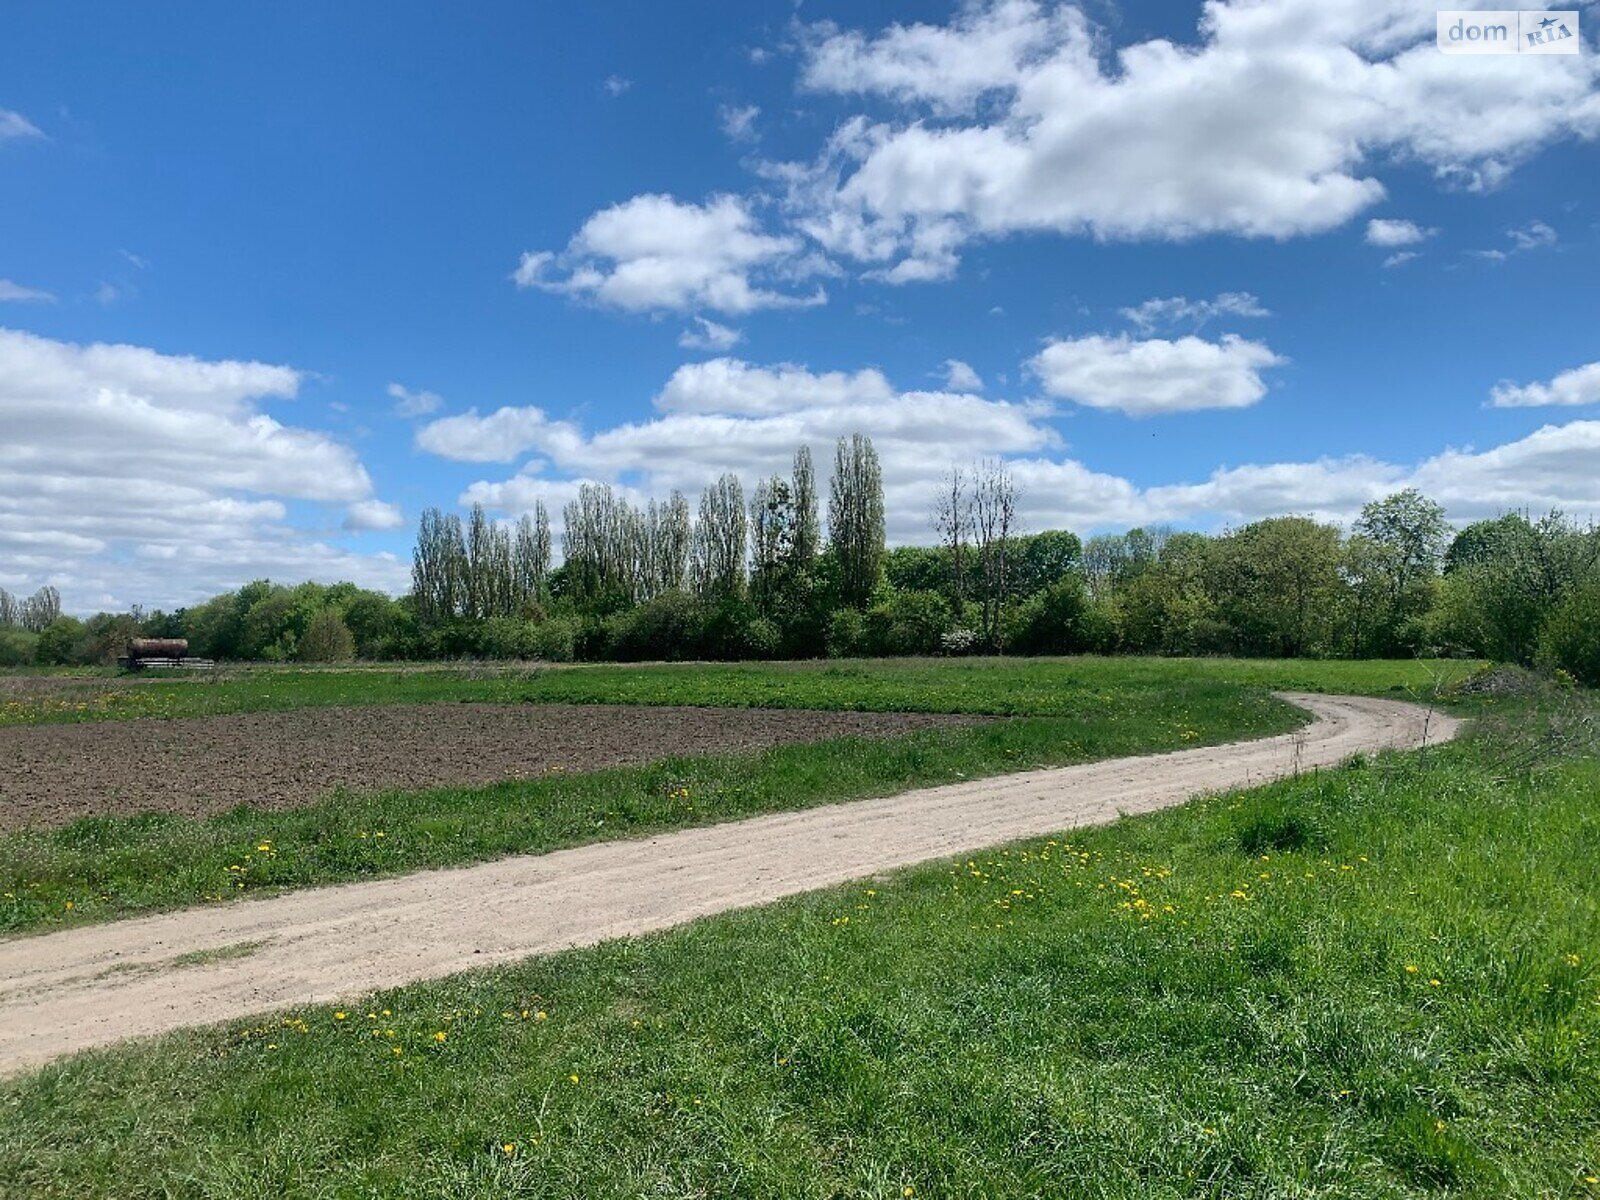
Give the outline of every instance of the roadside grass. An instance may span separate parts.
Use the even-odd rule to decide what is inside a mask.
[[[840,660],[770,663],[541,666],[517,665],[371,667],[345,670],[237,666],[175,679],[13,676],[10,690],[0,686],[0,726],[150,717],[165,718],[328,706],[442,702],[667,704],[1070,716],[1092,713],[1098,694],[1109,691],[1158,697],[1168,688],[1222,681],[1262,688],[1389,694],[1427,693],[1466,674],[1477,664],[1456,660],[1273,660],[1074,657],[1046,659],[1003,658]]]
[[[754,1197],[1600,1196],[1600,779],[1593,696],[1485,702],[1467,739],[1419,754],[1391,755],[1100,827],[942,862],[645,937],[378,994],[339,1009],[320,1007],[85,1055],[0,1087],[0,1175],[19,1196]]]
[[[513,780],[482,787],[356,795],[337,793],[307,807],[279,812],[242,807],[208,819],[170,815],[86,818],[60,828],[0,834],[0,931],[16,933],[309,886],[466,863],[865,797],[1010,771],[1263,736],[1297,727],[1306,715],[1257,688],[1196,676],[1156,690],[1081,676],[1075,685],[1059,678],[1049,698],[1028,701],[1073,716],[1034,716],[889,739],[856,738],[780,747],[754,754],[669,759],[652,765]]]

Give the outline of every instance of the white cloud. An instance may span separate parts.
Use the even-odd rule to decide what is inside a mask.
[[[718,117],[720,126],[725,136],[735,142],[753,142],[760,138],[755,123],[761,112],[760,107],[755,105],[737,106],[724,105],[719,110]]]
[[[1580,405],[1600,403],[1600,362],[1594,362],[1561,372],[1548,382],[1519,385],[1506,381],[1496,386],[1491,392],[1491,406],[1496,407],[1520,407],[1558,405]],[[1600,475],[1600,462],[1596,463],[1596,472]]]
[[[1382,268],[1391,269],[1400,266],[1419,257],[1419,253],[1412,251],[1398,251],[1383,259]]]
[[[264,574],[293,579],[346,577],[387,588],[404,583],[404,569],[392,557],[358,555],[327,545],[291,522],[287,500],[346,506],[373,502],[371,479],[355,453],[326,434],[283,424],[261,410],[261,402],[295,397],[303,375],[290,367],[243,361],[209,361],[128,345],[74,345],[15,330],[0,333],[0,586],[29,589],[53,581],[74,610],[115,603],[187,604]]]
[[[1262,318],[1271,315],[1253,294],[1246,292],[1225,292],[1210,300],[1191,300],[1187,297],[1153,298],[1136,306],[1119,309],[1120,314],[1144,331],[1186,325],[1197,331],[1213,320],[1223,316]]]
[[[603,86],[607,93],[614,97],[619,96],[631,89],[633,82],[626,78],[614,74],[607,77],[603,82]]]
[[[1547,427],[1528,437],[1483,451],[1451,449],[1409,465],[1361,455],[1338,459],[1258,463],[1220,468],[1204,480],[1143,486],[1065,455],[1048,405],[1011,403],[951,392],[901,392],[877,370],[816,372],[799,365],[756,366],[731,359],[680,367],[656,398],[656,417],[589,432],[531,409],[522,411],[536,457],[507,478],[481,478],[462,491],[460,503],[482,502],[493,511],[514,516],[542,499],[555,517],[583,480],[613,483],[635,502],[678,488],[691,495],[726,471],[738,473],[748,487],[766,474],[787,471],[796,446],[811,445],[825,494],[834,439],[860,430],[872,437],[883,464],[889,537],[895,543],[932,541],[928,520],[945,470],[981,457],[1004,457],[1023,488],[1021,511],[1026,529],[1068,528],[1082,533],[1158,522],[1210,528],[1294,512],[1348,525],[1367,502],[1412,485],[1444,502],[1452,520],[1470,520],[1515,507],[1559,508],[1578,514],[1600,512],[1600,476],[1592,468],[1600,452],[1600,420]]]
[[[1508,251],[1493,249],[1471,250],[1467,252],[1471,256],[1494,262],[1505,262],[1511,255],[1555,245],[1559,239],[1555,230],[1543,221],[1535,219],[1522,226],[1506,230],[1506,236],[1512,241],[1512,248]]]
[[[1423,227],[1410,220],[1378,218],[1369,221],[1366,228],[1365,239],[1369,245],[1387,248],[1402,247],[1419,243],[1436,234],[1436,229]]]
[[[57,297],[51,292],[21,285],[7,279],[0,279],[0,302],[21,302],[56,303]]]
[[[1554,229],[1544,222],[1536,219],[1524,226],[1507,230],[1507,236],[1512,239],[1515,251],[1525,251],[1556,244],[1558,237]]]
[[[430,414],[438,410],[443,404],[442,397],[430,391],[413,391],[396,382],[392,382],[387,386],[386,393],[394,401],[393,410],[396,416],[403,418],[412,418]]]
[[[874,405],[889,402],[897,395],[895,389],[880,371],[868,368],[854,373],[834,372],[815,373],[792,363],[760,368],[736,359],[723,358],[679,367],[656,398],[655,407],[664,412],[759,416],[852,405]]]
[[[1071,27],[1076,18],[1070,9],[1047,10],[1025,0],[1003,0],[987,8],[972,5],[959,12],[948,26],[894,25],[872,40],[855,31],[842,32],[829,23],[813,27],[801,84],[818,91],[886,95],[905,103],[924,103],[941,113],[969,112],[983,95],[1012,88],[1026,66],[1037,62],[1074,31]]]
[[[984,390],[984,382],[977,372],[966,362],[956,359],[947,359],[944,364],[945,370],[945,387],[951,391],[972,393]]]
[[[417,431],[415,441],[418,448],[447,459],[468,462],[510,462],[529,450],[542,445],[546,439],[561,435],[566,426],[549,420],[540,408],[529,406],[504,406],[485,416],[480,416],[475,408],[461,414],[433,421]]]
[[[15,111],[0,108],[0,144],[13,140],[22,140],[43,138],[44,134],[37,126]]]
[[[815,163],[771,165],[798,225],[833,253],[852,256],[894,282],[950,276],[959,246],[972,239],[1045,231],[1110,239],[1184,239],[1213,233],[1278,238],[1318,233],[1345,223],[1386,195],[1378,172],[1393,160],[1419,161],[1448,186],[1488,187],[1504,180],[1519,162],[1554,141],[1600,133],[1600,98],[1592,56],[1574,56],[1534,75],[1515,56],[1441,57],[1432,43],[1434,9],[1415,0],[1215,0],[1205,5],[1196,45],[1150,40],[1108,51],[1105,37],[1077,7],[999,0],[965,8],[947,25],[894,26],[876,36],[818,26],[809,40],[803,80],[815,90],[884,96],[904,110],[891,121],[860,116],[843,121]],[[940,250],[931,256],[918,244],[931,227]]]
[[[1286,362],[1263,344],[1228,335],[1215,343],[1191,335],[1172,340],[1088,335],[1080,338],[1053,340],[1029,364],[1049,394],[1094,408],[1118,410],[1136,416],[1214,409],[1242,408],[1255,404],[1267,391],[1259,371]]]
[[[513,277],[517,285],[585,298],[629,311],[706,309],[737,315],[764,308],[798,307],[821,303],[827,298],[820,288],[808,296],[776,291],[763,284],[788,279],[807,268],[799,238],[764,233],[744,200],[731,195],[714,196],[704,204],[682,203],[669,195],[641,195],[591,215],[560,256],[548,251],[525,253]]]
[[[683,330],[677,342],[683,348],[717,351],[727,351],[745,339],[740,330],[718,323],[701,316],[697,316],[692,319],[698,328],[693,327]]]
[[[406,523],[399,506],[384,501],[373,499],[354,503],[348,507],[343,526],[347,531],[390,531],[402,528]]]

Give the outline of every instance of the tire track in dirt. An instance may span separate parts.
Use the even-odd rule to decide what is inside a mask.
[[[1417,705],[1374,698],[1282,694],[1316,718],[1301,731],[1259,740],[1019,773],[860,801],[391,879],[307,890],[0,943],[0,1074],[15,1074],[74,1051],[288,1007],[351,999],[369,991],[649,931],[912,864],[1174,805],[1197,794],[1250,786],[1383,749],[1407,749],[1451,739],[1460,722]]]

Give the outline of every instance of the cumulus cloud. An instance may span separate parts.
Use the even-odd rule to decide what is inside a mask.
[[[977,372],[966,362],[956,359],[947,359],[944,364],[945,372],[945,385],[948,390],[959,392],[981,392],[984,388],[984,382]]]
[[[1213,320],[1223,316],[1261,318],[1271,315],[1256,296],[1247,292],[1224,292],[1210,300],[1191,300],[1187,297],[1153,298],[1136,306],[1119,309],[1120,314],[1145,332],[1185,325],[1197,331]]]
[[[0,108],[0,144],[14,140],[23,140],[43,138],[44,134],[39,128],[21,114],[12,110]]]
[[[1505,408],[1516,407],[1568,405],[1573,406],[1600,403],[1600,362],[1594,362],[1561,372],[1547,383],[1537,382],[1525,385],[1519,385],[1506,381],[1496,386],[1491,392],[1491,406]],[[1600,463],[1596,471],[1600,474]]]
[[[57,298],[52,292],[20,285],[8,279],[0,279],[0,302],[16,302],[55,303]]]
[[[560,255],[547,251],[524,253],[513,277],[517,285],[588,299],[627,311],[682,311],[698,308],[738,315],[765,308],[797,307],[821,303],[827,298],[820,288],[808,294],[774,290],[773,283],[789,282],[809,269],[800,238],[763,232],[744,199],[728,195],[715,196],[703,204],[681,202],[669,195],[645,194],[598,212],[589,218]]]
[[[413,391],[398,383],[392,382],[387,386],[386,393],[394,402],[392,410],[396,416],[408,419],[433,413],[442,406],[444,400],[438,395],[430,391]]]
[[[290,523],[289,500],[343,506],[375,504],[371,479],[353,451],[322,432],[286,425],[261,410],[262,402],[295,397],[303,380],[300,371],[281,365],[169,355],[133,345],[76,345],[14,330],[0,333],[0,586],[25,589],[53,581],[73,606],[188,603],[262,575],[329,579],[346,577],[378,586],[399,586],[405,572],[393,558],[351,554]]]
[[[745,338],[740,330],[716,322],[701,316],[695,316],[694,325],[681,333],[677,343],[683,348],[717,351],[729,350]]]
[[[1436,229],[1422,227],[1409,219],[1371,219],[1366,226],[1365,240],[1370,245],[1387,248],[1403,247],[1419,243],[1436,234]]]
[[[1093,408],[1118,410],[1133,416],[1248,407],[1260,400],[1267,389],[1258,372],[1287,362],[1264,345],[1229,334],[1214,342],[1190,335],[1173,340],[1092,335],[1051,341],[1028,365],[1049,394]]]
[[[555,518],[584,481],[610,482],[636,503],[678,487],[691,495],[727,471],[738,473],[749,487],[766,474],[787,471],[796,446],[811,446],[825,492],[834,440],[858,431],[872,436],[883,465],[889,538],[896,543],[924,543],[934,539],[928,521],[945,471],[984,456],[1005,459],[1022,487],[1021,514],[1027,529],[1068,528],[1082,533],[1162,522],[1211,528],[1296,512],[1348,525],[1367,502],[1412,485],[1445,503],[1451,519],[1465,521],[1523,506],[1587,513],[1600,511],[1600,477],[1592,468],[1600,452],[1600,420],[1545,427],[1530,436],[1488,449],[1454,448],[1409,464],[1368,456],[1243,464],[1219,468],[1203,480],[1140,485],[1072,457],[1054,425],[1055,412],[1048,404],[1007,402],[954,391],[902,391],[879,370],[818,371],[796,364],[757,365],[722,359],[679,367],[655,398],[655,416],[591,432],[533,409],[513,410],[533,456],[507,477],[475,480],[458,497],[511,517],[543,500]]]
[[[464,413],[431,422],[417,431],[415,441],[418,448],[446,459],[465,462],[511,462],[529,450],[541,446],[549,438],[562,436],[563,424],[549,420],[542,409],[532,406],[504,406],[489,414],[480,416],[475,407]]]
[[[1398,251],[1384,258],[1382,265],[1386,270],[1401,266],[1419,257],[1418,252],[1410,251]]]
[[[1196,45],[1154,39],[1108,50],[1105,36],[1074,6],[998,0],[964,8],[946,25],[896,25],[874,34],[814,26],[805,47],[803,82],[815,90],[883,98],[902,110],[890,119],[861,115],[843,121],[816,161],[772,166],[768,176],[784,184],[796,223],[831,252],[859,259],[892,283],[949,277],[960,246],[974,238],[1049,231],[1108,239],[1182,239],[1211,234],[1280,238],[1323,232],[1350,220],[1386,195],[1378,173],[1389,161],[1410,160],[1431,168],[1445,186],[1486,188],[1502,182],[1520,161],[1554,141],[1600,133],[1599,67],[1590,56],[1574,56],[1535,76],[1514,56],[1446,58],[1431,44],[1435,10],[1414,0],[1216,0],[1204,6]]]
[[[399,506],[380,500],[373,499],[354,503],[348,507],[343,526],[347,531],[391,531],[405,526],[405,520]]]

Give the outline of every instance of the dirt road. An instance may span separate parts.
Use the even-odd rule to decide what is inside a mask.
[[[1022,773],[632,840],[193,910],[0,943],[0,1074],[16,1073],[78,1050],[275,1009],[357,997],[365,992],[536,954],[664,928],[712,913],[757,904],[909,864],[1169,806],[1200,793],[1247,786],[1385,748],[1409,748],[1454,737],[1457,721],[1414,705],[1381,699],[1287,694],[1317,718],[1298,733],[1254,741]]]

